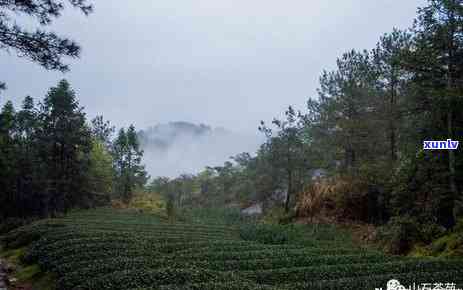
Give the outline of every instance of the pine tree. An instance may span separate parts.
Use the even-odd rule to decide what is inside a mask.
[[[104,121],[103,116],[98,116],[91,120],[92,126],[92,134],[98,141],[104,145],[109,149],[110,149],[111,145],[111,138],[115,131],[115,127],[111,125],[112,124],[108,121]]]
[[[119,194],[123,201],[128,202],[132,197],[134,189],[138,186],[143,186],[146,182],[148,178],[144,167],[141,163],[143,154],[139,144],[137,134],[133,125],[132,125],[126,130],[120,129],[113,145],[113,150],[112,150],[116,175],[116,186],[115,190],[117,194]]]
[[[50,90],[44,101],[41,112],[41,117],[42,127],[39,135],[40,149],[41,147],[40,157],[46,166],[46,186],[47,190],[46,195],[47,201],[45,202],[49,208],[49,212],[53,215],[59,212],[67,210],[73,205],[77,205],[83,203],[84,195],[81,185],[86,183],[84,171],[85,173],[89,165],[87,157],[91,149],[91,134],[89,129],[86,124],[85,114],[79,105],[74,92],[67,81],[61,80],[58,85]]]
[[[301,189],[301,184],[303,177],[303,172],[307,165],[302,137],[302,129],[301,116],[290,106],[285,112],[286,119],[282,120],[274,119],[272,123],[277,129],[276,134],[262,122],[259,129],[267,135],[268,140],[264,146],[269,153],[268,158],[272,167],[279,170],[284,178],[286,185],[285,211],[289,212],[293,196]]]
[[[10,14],[24,15],[38,21],[41,26],[48,26],[57,18],[61,16],[62,12],[66,6],[63,1],[57,0],[31,0],[27,1],[0,1],[0,33],[0,49],[13,49],[17,51],[19,56],[26,57],[48,69],[66,71],[69,67],[61,61],[62,56],[77,57],[80,51],[80,47],[74,42],[66,38],[60,37],[54,33],[45,31],[41,29],[31,32],[19,26],[12,18]],[[87,15],[92,11],[92,6],[85,0],[69,0],[67,2]]]
[[[387,138],[389,145],[389,157],[392,167],[395,165],[399,155],[399,149],[400,127],[402,116],[400,108],[403,104],[403,100],[407,92],[407,87],[409,80],[409,75],[402,65],[402,55],[411,48],[411,34],[395,29],[392,33],[383,35],[375,48],[372,52],[373,58],[373,64],[378,76],[377,80],[378,92],[384,100],[378,104],[378,111],[380,118],[384,123],[380,126],[387,128]]]
[[[414,47],[410,54],[406,64],[407,69],[413,73],[413,81],[418,91],[415,100],[419,107],[421,115],[431,121],[425,124],[423,137],[427,139],[450,139],[455,138],[457,108],[462,105],[463,79],[463,32],[461,28],[463,24],[463,0],[430,0],[426,7],[419,9],[418,18],[414,27],[415,39]],[[449,194],[442,196],[441,223],[448,227],[452,227],[455,223],[455,217],[454,213],[457,199],[461,198],[458,193],[458,189],[456,177],[456,152],[450,149],[447,154],[448,182]]]
[[[337,60],[337,70],[323,73],[320,79],[320,103],[318,109],[319,127],[324,130],[324,138],[329,139],[323,143],[338,147],[334,152],[341,155],[332,158],[336,160],[343,160],[342,164],[345,172],[356,173],[364,160],[371,159],[380,150],[379,133],[376,129],[378,119],[376,118],[377,94],[375,84],[377,76],[371,65],[369,53],[365,51],[361,53],[354,51],[350,51]]]
[[[19,155],[18,156],[17,166],[18,170],[17,183],[17,188],[20,199],[21,216],[26,216],[36,214],[40,206],[37,194],[36,193],[41,190],[36,186],[37,176],[37,168],[38,166],[36,158],[37,152],[36,145],[36,134],[39,124],[37,111],[34,104],[34,100],[29,96],[23,100],[22,109],[17,113],[18,135],[17,143]]]
[[[16,113],[12,102],[8,101],[3,107],[0,113],[0,186],[1,190],[0,195],[1,213],[5,216],[13,216],[15,211],[18,199],[15,181],[16,177],[18,174],[16,164],[17,164],[16,159],[17,155],[15,143],[16,127]]]

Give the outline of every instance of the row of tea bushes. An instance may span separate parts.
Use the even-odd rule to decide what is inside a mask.
[[[463,262],[458,260],[432,259],[418,259],[390,256],[374,251],[357,247],[348,241],[344,242],[344,232],[337,236],[335,228],[319,226],[261,226],[253,223],[252,228],[245,228],[239,219],[230,214],[228,222],[213,221],[212,213],[205,213],[196,219],[193,210],[180,222],[171,222],[155,215],[122,210],[99,209],[73,213],[63,218],[42,221],[16,230],[1,238],[6,247],[29,245],[24,261],[38,264],[42,269],[55,273],[58,278],[58,290],[80,289],[187,290],[191,289],[212,290],[218,289],[233,290],[353,289],[360,290],[384,287],[388,279],[394,278],[405,281],[430,282],[461,282]],[[290,233],[282,239],[279,231]]]

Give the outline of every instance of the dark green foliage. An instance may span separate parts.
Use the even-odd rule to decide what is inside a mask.
[[[244,277],[251,279],[263,284],[281,284],[282,280],[314,282],[321,280],[325,280],[340,279],[346,277],[359,277],[369,275],[398,274],[410,272],[430,272],[438,270],[441,271],[454,271],[461,270],[462,265],[462,261],[399,261],[401,262],[379,263],[353,264],[295,268],[291,268],[272,270],[255,271],[243,272]]]
[[[300,242],[291,244],[268,244],[240,239],[237,226],[226,226],[222,223],[194,222],[185,223],[179,222],[171,223],[157,216],[128,211],[118,211],[107,209],[80,211],[61,218],[41,221],[16,230],[5,237],[4,242],[10,242],[14,239],[33,240],[24,258],[25,263],[38,263],[43,270],[54,272],[58,278],[58,289],[249,289],[356,289],[373,289],[384,285],[391,278],[415,282],[437,282],[444,281],[461,282],[462,260],[424,259],[388,256],[369,250],[358,249],[345,242],[344,234],[339,231],[339,239],[334,239],[336,229],[320,229],[320,235],[312,228],[304,226],[293,228],[289,226],[279,226],[268,231],[297,232],[299,236],[291,239]],[[204,217],[192,220],[204,222]]]
[[[14,218],[7,218],[0,223],[0,235],[5,234],[11,231],[12,230],[22,226],[26,224],[28,222],[21,218],[16,218],[12,217]]]
[[[20,218],[57,216],[75,207],[86,208],[109,204],[114,179],[119,184],[127,184],[132,191],[135,185],[142,186],[146,181],[146,174],[140,164],[142,153],[138,148],[135,131],[133,125],[124,135],[129,146],[123,153],[123,162],[128,164],[122,173],[115,176],[111,153],[111,139],[112,127],[100,117],[93,122],[93,128],[90,128],[83,110],[80,106],[74,91],[66,80],[61,80],[56,87],[51,88],[43,101],[37,106],[31,97],[26,97],[20,110],[16,111],[10,101],[6,102],[0,113],[0,188],[0,218]],[[125,198],[130,198],[130,194],[123,190]]]
[[[77,287],[77,289],[126,289],[154,285],[160,286],[161,285],[172,284],[174,283],[180,285],[188,283],[215,282],[220,282],[233,281],[234,276],[231,272],[230,274],[204,270],[198,269],[179,269],[165,268],[167,269],[151,270],[147,270],[117,271],[99,278],[91,280]]]
[[[286,196],[284,201],[285,211],[289,212],[293,196],[301,190],[301,186],[304,181],[304,176],[302,172],[309,169],[308,161],[308,157],[304,143],[304,123],[300,113],[299,114],[290,106],[285,112],[286,119],[282,120],[274,119],[271,123],[277,128],[276,133],[266,126],[262,120],[259,130],[267,136],[267,142],[262,146],[261,150],[267,151],[270,167],[279,172],[278,176],[282,178],[282,181],[285,185],[282,189],[286,191]]]
[[[298,232],[286,226],[275,225],[269,224],[248,224],[240,226],[240,236],[245,240],[255,241],[266,244],[282,244],[289,243],[295,239],[298,233]]]
[[[179,285],[165,285],[158,288],[161,290],[276,290],[281,288],[264,285],[257,285],[249,282],[237,281],[230,281],[226,283],[217,283],[213,282],[193,284]],[[138,290],[146,290],[153,289],[155,288],[144,288]]]
[[[242,216],[238,208],[197,208],[191,207],[193,208],[183,208],[181,215],[183,219],[189,222],[193,222],[205,224],[214,224],[221,225],[219,224],[228,225],[239,225],[246,222],[250,222],[250,219]]]
[[[115,191],[124,202],[128,202],[131,198],[134,190],[137,186],[140,187],[144,186],[147,181],[148,177],[143,165],[141,164],[143,152],[140,148],[136,133],[135,128],[132,124],[127,130],[124,129],[120,129],[116,138],[112,146],[112,151],[116,176]]]
[[[3,131],[1,138],[6,145],[0,147],[6,151],[0,156],[5,157],[0,163],[1,171],[7,171],[8,175],[0,177],[0,183],[4,184],[4,192],[1,212],[5,216],[25,217],[35,215],[44,216],[53,215],[65,211],[74,206],[83,206],[92,200],[82,188],[87,180],[86,171],[91,167],[86,158],[90,151],[91,135],[86,123],[85,115],[79,105],[74,93],[67,82],[63,80],[58,85],[50,90],[40,107],[35,107],[32,98],[26,97],[21,111],[15,113],[10,102],[6,104],[1,115]]]
[[[403,216],[399,216],[391,219],[387,225],[380,229],[378,239],[385,242],[386,251],[393,254],[397,254],[404,253],[410,251],[412,246],[417,242],[420,241],[420,226],[415,219],[409,217]]]
[[[379,229],[377,239],[383,243],[386,251],[393,254],[399,254],[409,252],[416,243],[429,243],[445,234],[445,230],[446,229],[431,222],[423,223],[418,222],[419,219],[408,216],[398,216],[392,218],[388,223]]]
[[[439,281],[452,281],[458,285],[462,285],[461,276],[461,270],[453,270],[455,271],[435,272],[422,272],[398,273],[379,275],[362,276],[353,278],[345,278],[333,280],[326,280],[310,283],[295,283],[283,285],[283,289],[292,289],[311,290],[315,289],[346,290],[355,290],[362,289],[367,290],[382,287],[385,289],[388,281],[392,279],[398,279],[402,285],[408,285],[404,287],[420,284],[415,281],[433,281],[436,283],[443,283]]]
[[[79,105],[74,93],[67,82],[63,80],[59,83],[57,87],[51,89],[43,103],[41,115],[41,120],[42,126],[39,128],[37,137],[39,150],[38,154],[42,158],[42,162],[47,165],[43,172],[47,178],[46,181],[49,189],[47,193],[46,202],[43,206],[46,214],[50,212],[53,216],[57,212],[62,212],[69,209],[74,205],[83,205],[85,193],[79,192],[82,184],[86,182],[85,172],[89,169],[89,163],[84,158],[89,155],[91,148],[91,134],[89,129],[86,124],[85,115]]]

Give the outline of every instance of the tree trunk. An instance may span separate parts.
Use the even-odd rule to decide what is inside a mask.
[[[454,202],[458,197],[458,191],[455,178],[456,174],[455,163],[455,154],[454,150],[448,150],[448,155],[449,177],[449,185],[450,191],[452,196],[453,206],[455,206],[455,202]],[[453,111],[451,106],[450,106],[447,113],[447,126],[448,134],[449,138],[452,138],[453,134]],[[454,221],[456,219],[455,214],[455,208],[453,213],[454,217]]]
[[[449,20],[448,55],[447,89],[448,94],[447,99],[448,97],[447,105],[448,103],[447,114],[447,129],[448,137],[450,140],[453,136],[453,106],[454,80],[454,73],[457,61],[455,58],[455,41],[456,27],[454,5],[448,15]],[[456,222],[455,212],[455,202],[458,197],[458,192],[455,177],[455,152],[452,150],[448,150],[449,183],[449,186],[451,197],[452,206],[453,210],[451,214],[452,220],[450,223],[452,227]]]
[[[292,171],[290,170],[288,170],[288,185],[286,197],[285,202],[285,212],[288,213],[289,211],[290,201],[290,197],[292,193],[292,175]]]
[[[391,72],[391,83],[390,110],[390,148],[391,160],[393,164],[397,160],[396,145],[396,130],[395,126],[396,118],[396,112],[395,107],[396,103],[395,92],[395,81],[394,72]]]

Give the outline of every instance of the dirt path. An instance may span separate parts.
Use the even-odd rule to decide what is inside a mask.
[[[7,290],[6,281],[7,278],[6,271],[4,264],[4,263],[0,258],[0,290]]]

